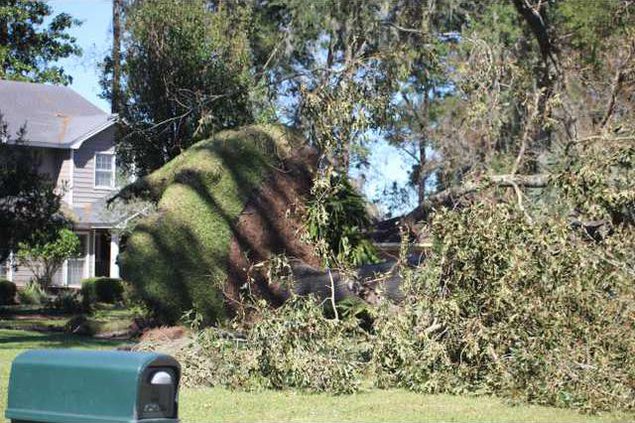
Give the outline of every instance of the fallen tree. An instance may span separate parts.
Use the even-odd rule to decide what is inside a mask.
[[[552,176],[548,174],[524,175],[505,174],[501,175],[486,175],[477,180],[469,181],[461,185],[453,186],[429,196],[421,203],[411,211],[404,215],[378,222],[374,226],[369,236],[377,242],[401,242],[401,235],[400,228],[407,228],[409,237],[415,238],[419,235],[417,226],[422,222],[428,222],[435,211],[441,208],[453,208],[465,201],[466,197],[492,187],[512,188],[518,191],[521,188],[546,188],[550,182]]]
[[[120,256],[122,277],[132,283],[140,297],[164,323],[175,323],[186,311],[194,310],[208,323],[220,320],[240,306],[241,292],[247,291],[279,304],[282,300],[281,293],[252,265],[283,253],[314,265],[319,263],[311,247],[300,240],[298,233],[302,230],[302,210],[306,196],[310,190],[317,156],[298,134],[282,126],[251,126],[239,130],[222,132],[210,139],[200,142],[158,170],[123,189],[117,197],[123,199],[143,198],[157,203],[157,211],[139,221],[127,240],[125,250]]]

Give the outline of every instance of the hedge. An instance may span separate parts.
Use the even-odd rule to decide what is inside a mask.
[[[15,301],[17,290],[16,285],[12,282],[5,279],[0,279],[0,305],[10,305],[15,303]]]
[[[82,279],[82,285],[81,292],[84,298],[84,301],[90,304],[97,302],[110,303],[115,303],[123,300],[124,287],[123,282],[119,279],[101,277]]]

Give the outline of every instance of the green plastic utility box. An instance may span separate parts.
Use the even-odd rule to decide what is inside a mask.
[[[118,351],[37,350],[21,353],[12,363],[8,394],[8,407],[4,415],[14,423],[33,422],[70,423],[80,422],[84,423],[101,422],[117,423],[121,422],[168,423],[178,422],[178,387],[180,375],[180,367],[177,361],[170,356],[152,353],[139,353]]]

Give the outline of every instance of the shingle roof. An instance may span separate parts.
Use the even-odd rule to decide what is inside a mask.
[[[117,211],[110,211],[107,206],[107,199],[112,195],[106,195],[95,202],[72,206],[74,207],[72,208],[74,223],[77,228],[91,227],[111,227],[123,220],[126,216]]]
[[[14,136],[21,127],[26,124],[26,139],[30,145],[57,148],[78,148],[84,140],[115,123],[114,116],[104,112],[68,87],[12,81],[0,80],[0,112],[3,116],[4,121],[8,124],[9,136]]]

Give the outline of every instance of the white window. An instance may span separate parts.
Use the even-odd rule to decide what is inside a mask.
[[[89,267],[89,251],[88,246],[89,238],[89,234],[85,233],[76,233],[80,242],[80,253],[77,257],[71,258],[67,260],[65,286],[81,286],[81,280],[90,276]]]
[[[99,153],[95,155],[95,187],[113,188],[115,184],[115,156],[112,154]]]

